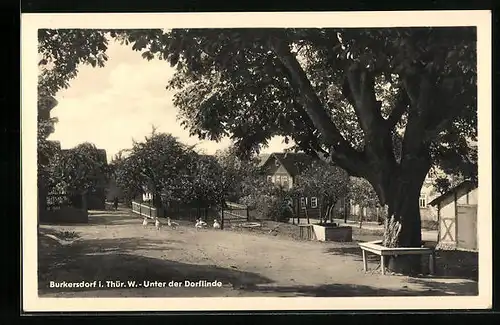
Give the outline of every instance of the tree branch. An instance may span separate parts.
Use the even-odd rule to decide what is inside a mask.
[[[374,76],[366,70],[362,68],[357,64],[352,64],[346,73],[349,89],[347,98],[353,105],[361,127],[363,130],[365,135],[365,139],[368,140],[376,136],[379,131],[382,120],[381,110],[380,112],[381,103],[376,100],[374,85]],[[347,85],[343,88],[347,91]]]
[[[398,94],[398,97],[394,107],[386,121],[387,121],[387,126],[389,130],[392,130],[400,120],[402,116],[407,109],[409,104],[409,100],[408,95],[404,90],[400,90]]]
[[[330,148],[329,157],[340,165],[344,166],[349,169],[353,173],[360,174],[365,167],[364,160],[364,155],[356,151],[344,138],[327,113],[312,86],[305,72],[300,65],[295,56],[291,53],[288,43],[276,38],[270,38],[269,43],[270,47],[277,55],[286,71],[285,74],[292,85],[301,96],[303,102],[302,106],[315,127],[317,128],[324,140],[326,146]],[[312,148],[314,151],[318,148]]]
[[[425,130],[424,141],[429,142],[433,140],[440,132],[449,127],[455,118],[461,114],[461,110],[456,108],[458,107],[452,103],[454,102],[439,102],[432,102],[433,106],[429,110],[429,115],[427,119],[427,123],[425,126]],[[442,82],[441,92],[448,92],[449,88],[453,87],[451,80],[445,78]],[[438,107],[438,104],[440,109],[433,109],[434,107]],[[459,101],[463,105],[467,106],[467,105]],[[447,96],[449,98],[453,96]]]
[[[313,123],[318,129],[325,140],[329,145],[337,144],[342,141],[345,141],[340,132],[336,127],[324,109],[322,104],[316,94],[307,76],[294,55],[291,52],[287,43],[275,38],[270,38],[270,46],[277,55],[288,72],[286,75],[292,85],[298,92],[300,94],[303,101],[304,107],[307,114]]]
[[[408,97],[410,101],[410,107],[408,124],[404,139],[405,147],[412,142],[414,146],[429,142],[452,122],[454,115],[457,111],[450,106],[443,103],[440,107],[436,107],[435,91],[436,87],[434,80],[435,76],[423,73],[417,76],[413,75],[402,77]],[[405,150],[413,151],[415,148],[405,148]],[[429,126],[428,121],[431,121]]]
[[[351,176],[358,177],[362,177],[366,176],[365,168],[365,164],[356,164],[352,159],[346,159],[340,155],[337,154],[333,151],[327,152],[324,150],[320,150],[312,149],[315,153],[318,158],[322,161],[329,164],[335,164],[347,172]]]

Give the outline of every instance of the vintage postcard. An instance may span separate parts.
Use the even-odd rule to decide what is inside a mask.
[[[132,14],[22,14],[22,69],[23,311],[153,311],[486,309],[492,305],[491,124],[491,13],[487,11],[403,11],[399,12],[339,12]]]

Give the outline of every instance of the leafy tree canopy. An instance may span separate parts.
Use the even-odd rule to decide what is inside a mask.
[[[41,73],[41,83],[50,94],[66,86],[68,81],[76,75],[78,62],[100,65],[105,61],[106,35],[130,45],[148,60],[155,58],[168,61],[177,71],[166,87],[177,90],[173,103],[179,108],[182,123],[191,133],[202,139],[220,140],[224,136],[231,137],[241,156],[249,156],[276,135],[295,142],[295,148],[328,162],[334,162],[353,176],[364,178],[372,185],[382,205],[387,204],[396,223],[402,222],[396,245],[420,245],[418,195],[424,179],[432,166],[476,180],[477,174],[477,150],[468,144],[477,140],[477,114],[476,27],[421,27],[415,28],[208,29],[140,30],[119,30],[107,31],[83,30],[40,31],[39,40],[42,63],[55,62],[50,72]]]
[[[254,186],[259,186],[261,179],[263,178],[258,167],[258,160],[256,159],[245,160],[240,158],[237,154],[236,147],[232,146],[224,150],[220,150],[216,152],[215,156],[220,166],[222,167],[224,175],[223,179],[227,182],[226,187],[228,191],[228,200],[236,202],[240,200],[243,197],[248,195],[255,189]]]
[[[90,143],[82,143],[71,149],[59,151],[54,158],[50,160],[50,164],[48,168],[48,173],[50,176],[49,186],[59,191],[69,193],[80,193],[84,191],[92,191],[100,187],[106,186],[109,174],[108,164],[102,150],[97,149],[95,145]]]
[[[348,192],[348,196],[351,202],[352,203],[361,207],[376,207],[379,205],[379,201],[377,195],[369,182],[362,178],[356,177],[350,177],[349,181]]]
[[[339,167],[316,160],[302,173],[297,176],[294,187],[294,190],[300,193],[308,193],[308,195],[321,197],[326,205],[335,205],[339,199],[346,195],[349,181],[349,178],[347,173]]]
[[[145,59],[159,58],[168,61],[178,71],[167,87],[178,90],[174,103],[181,109],[182,122],[195,136],[217,140],[226,135],[231,136],[242,153],[256,151],[272,137],[278,135],[295,141],[298,149],[313,154],[328,153],[353,175],[364,176],[351,160],[348,165],[346,157],[369,158],[367,142],[379,133],[399,134],[401,144],[392,146],[396,156],[402,156],[404,134],[410,140],[409,124],[418,125],[419,137],[429,145],[433,163],[448,172],[460,172],[468,178],[474,178],[477,170],[477,153],[466,144],[469,139],[476,140],[477,133],[476,82],[476,42],[475,28],[413,28],[333,29],[206,29],[142,30],[39,30],[39,52],[42,66],[53,66],[42,71],[40,84],[50,95],[68,86],[68,81],[76,76],[79,64],[105,65],[108,36],[131,46],[135,50],[142,51]],[[361,112],[353,97],[356,86],[363,85],[378,104],[374,112]],[[310,98],[319,105],[307,105],[300,91],[299,81],[310,85],[314,91]],[[381,120],[380,127],[370,127],[368,121]],[[426,105],[416,103],[423,96],[424,87],[427,100]],[[309,106],[323,107],[315,113]],[[321,122],[318,118],[329,116]]]
[[[191,180],[189,188],[190,192],[186,194],[191,200],[194,203],[201,207],[218,206],[220,207],[224,202],[229,191],[229,187],[231,183],[227,181],[227,176],[222,167],[214,156],[204,155],[196,155],[194,163],[191,169]]]
[[[103,67],[108,58],[105,52],[107,50],[108,40],[106,31],[89,29],[38,29],[38,42],[39,66],[38,89],[39,97],[48,96],[55,96],[58,91],[69,87],[69,81],[77,76],[78,70],[80,64],[91,65],[95,67]]]
[[[180,142],[173,135],[166,133],[158,133],[153,127],[153,132],[142,141],[134,142],[133,148],[127,151],[127,155],[118,155],[112,162],[117,184],[130,200],[138,195],[148,192],[153,194],[154,205],[170,202],[177,202],[187,204],[194,204],[205,207],[221,204],[226,196],[228,185],[227,179],[223,169],[214,156],[201,155],[194,151],[192,146],[188,146]]]
[[[406,142],[411,142],[410,134],[417,133],[419,140],[430,145],[432,161],[446,169],[461,168],[464,173],[473,174],[475,162],[466,141],[477,137],[475,28],[392,28],[383,29],[187,29],[164,32],[159,30],[128,33],[122,40],[133,43],[136,50],[142,50],[146,59],[158,58],[168,60],[178,71],[167,87],[179,91],[175,97],[175,103],[181,110],[184,125],[190,129],[192,135],[216,140],[226,135],[231,136],[243,152],[255,150],[275,135],[293,138],[301,150],[312,153],[327,152],[341,162],[350,155],[365,159],[369,156],[370,144],[377,135],[388,133],[406,134]],[[362,90],[366,96],[375,96],[374,107],[362,110],[359,96]],[[309,100],[300,94],[310,85],[312,91]],[[347,169],[353,174],[361,174],[351,161]]]

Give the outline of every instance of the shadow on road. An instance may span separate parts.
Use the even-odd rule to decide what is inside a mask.
[[[438,283],[430,284],[425,281],[419,281],[423,290],[410,290],[405,288],[397,289],[392,289],[380,288],[362,285],[342,284],[333,284],[314,286],[284,286],[262,285],[250,287],[243,290],[255,293],[256,292],[270,294],[274,294],[277,296],[286,296],[295,297],[299,296],[320,297],[359,297],[382,296],[386,297],[395,296],[442,296],[455,295],[470,296],[477,295],[477,285],[475,288],[473,283],[460,283],[446,284],[446,290],[443,289],[443,283]]]
[[[168,254],[169,250],[175,249],[168,240],[157,241],[149,239],[123,239],[92,240],[81,240],[69,246],[57,246],[50,250],[45,249],[39,251],[39,294],[55,292],[95,290],[100,288],[49,288],[50,281],[78,282],[83,281],[135,281],[141,283],[146,280],[164,282],[189,280],[194,281],[204,280],[209,281],[220,281],[224,284],[231,284],[235,286],[271,283],[271,280],[254,273],[240,271],[233,269],[214,266],[189,264],[168,260]],[[137,255],[132,252],[142,249],[153,249],[162,249],[165,253],[164,258],[153,258]]]
[[[179,249],[169,244],[182,244],[184,241],[168,239],[163,238],[159,239],[136,237],[130,237],[108,238],[102,239],[82,240],[76,235],[76,241],[64,251],[71,256],[81,254],[94,254],[117,251],[122,252],[142,250],[159,250],[163,251]],[[53,229],[40,229],[39,237],[43,237],[48,234],[64,239],[63,236],[66,232]],[[40,243],[45,241],[39,240]]]
[[[77,223],[69,222],[67,223],[59,221],[57,222],[41,222],[40,225],[59,226],[66,226],[77,227],[84,226],[107,225],[117,225],[138,224],[142,224],[142,218],[138,215],[133,214],[130,210],[126,209],[120,209],[116,211],[102,210],[90,210],[88,213],[88,223]]]

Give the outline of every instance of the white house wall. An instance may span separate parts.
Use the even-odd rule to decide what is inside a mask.
[[[441,245],[449,245],[453,246],[456,244],[455,240],[456,240],[455,236],[456,232],[456,224],[455,203],[453,197],[452,197],[440,203],[440,236],[439,240]],[[449,227],[449,232],[452,236],[453,240],[446,234],[446,228]]]
[[[437,221],[438,217],[437,208],[431,206],[427,204],[440,195],[437,191],[433,185],[433,181],[431,177],[427,177],[421,189],[420,196],[425,198],[427,205],[426,207],[420,207],[421,220],[428,220]]]
[[[476,205],[478,204],[478,190],[477,188],[469,192],[469,204]]]
[[[281,167],[277,169],[277,170],[272,176],[272,182],[275,183],[276,183],[276,177],[279,176],[280,178],[283,176],[287,176],[288,180],[288,189],[291,189],[293,186],[293,180],[291,176],[287,173],[285,169],[281,166]],[[280,183],[282,183],[281,179],[280,181]]]
[[[464,189],[457,194],[457,204],[464,205],[477,205],[477,189],[475,189],[469,192]]]
[[[455,205],[452,199],[451,202],[446,202],[448,203],[441,202],[441,206],[440,215],[441,218],[455,218]]]
[[[459,192],[461,193],[457,193],[457,204],[465,205],[468,204],[467,199],[467,193],[464,191]]]
[[[280,174],[287,174],[288,176],[288,171],[281,165],[276,171],[275,173]]]

